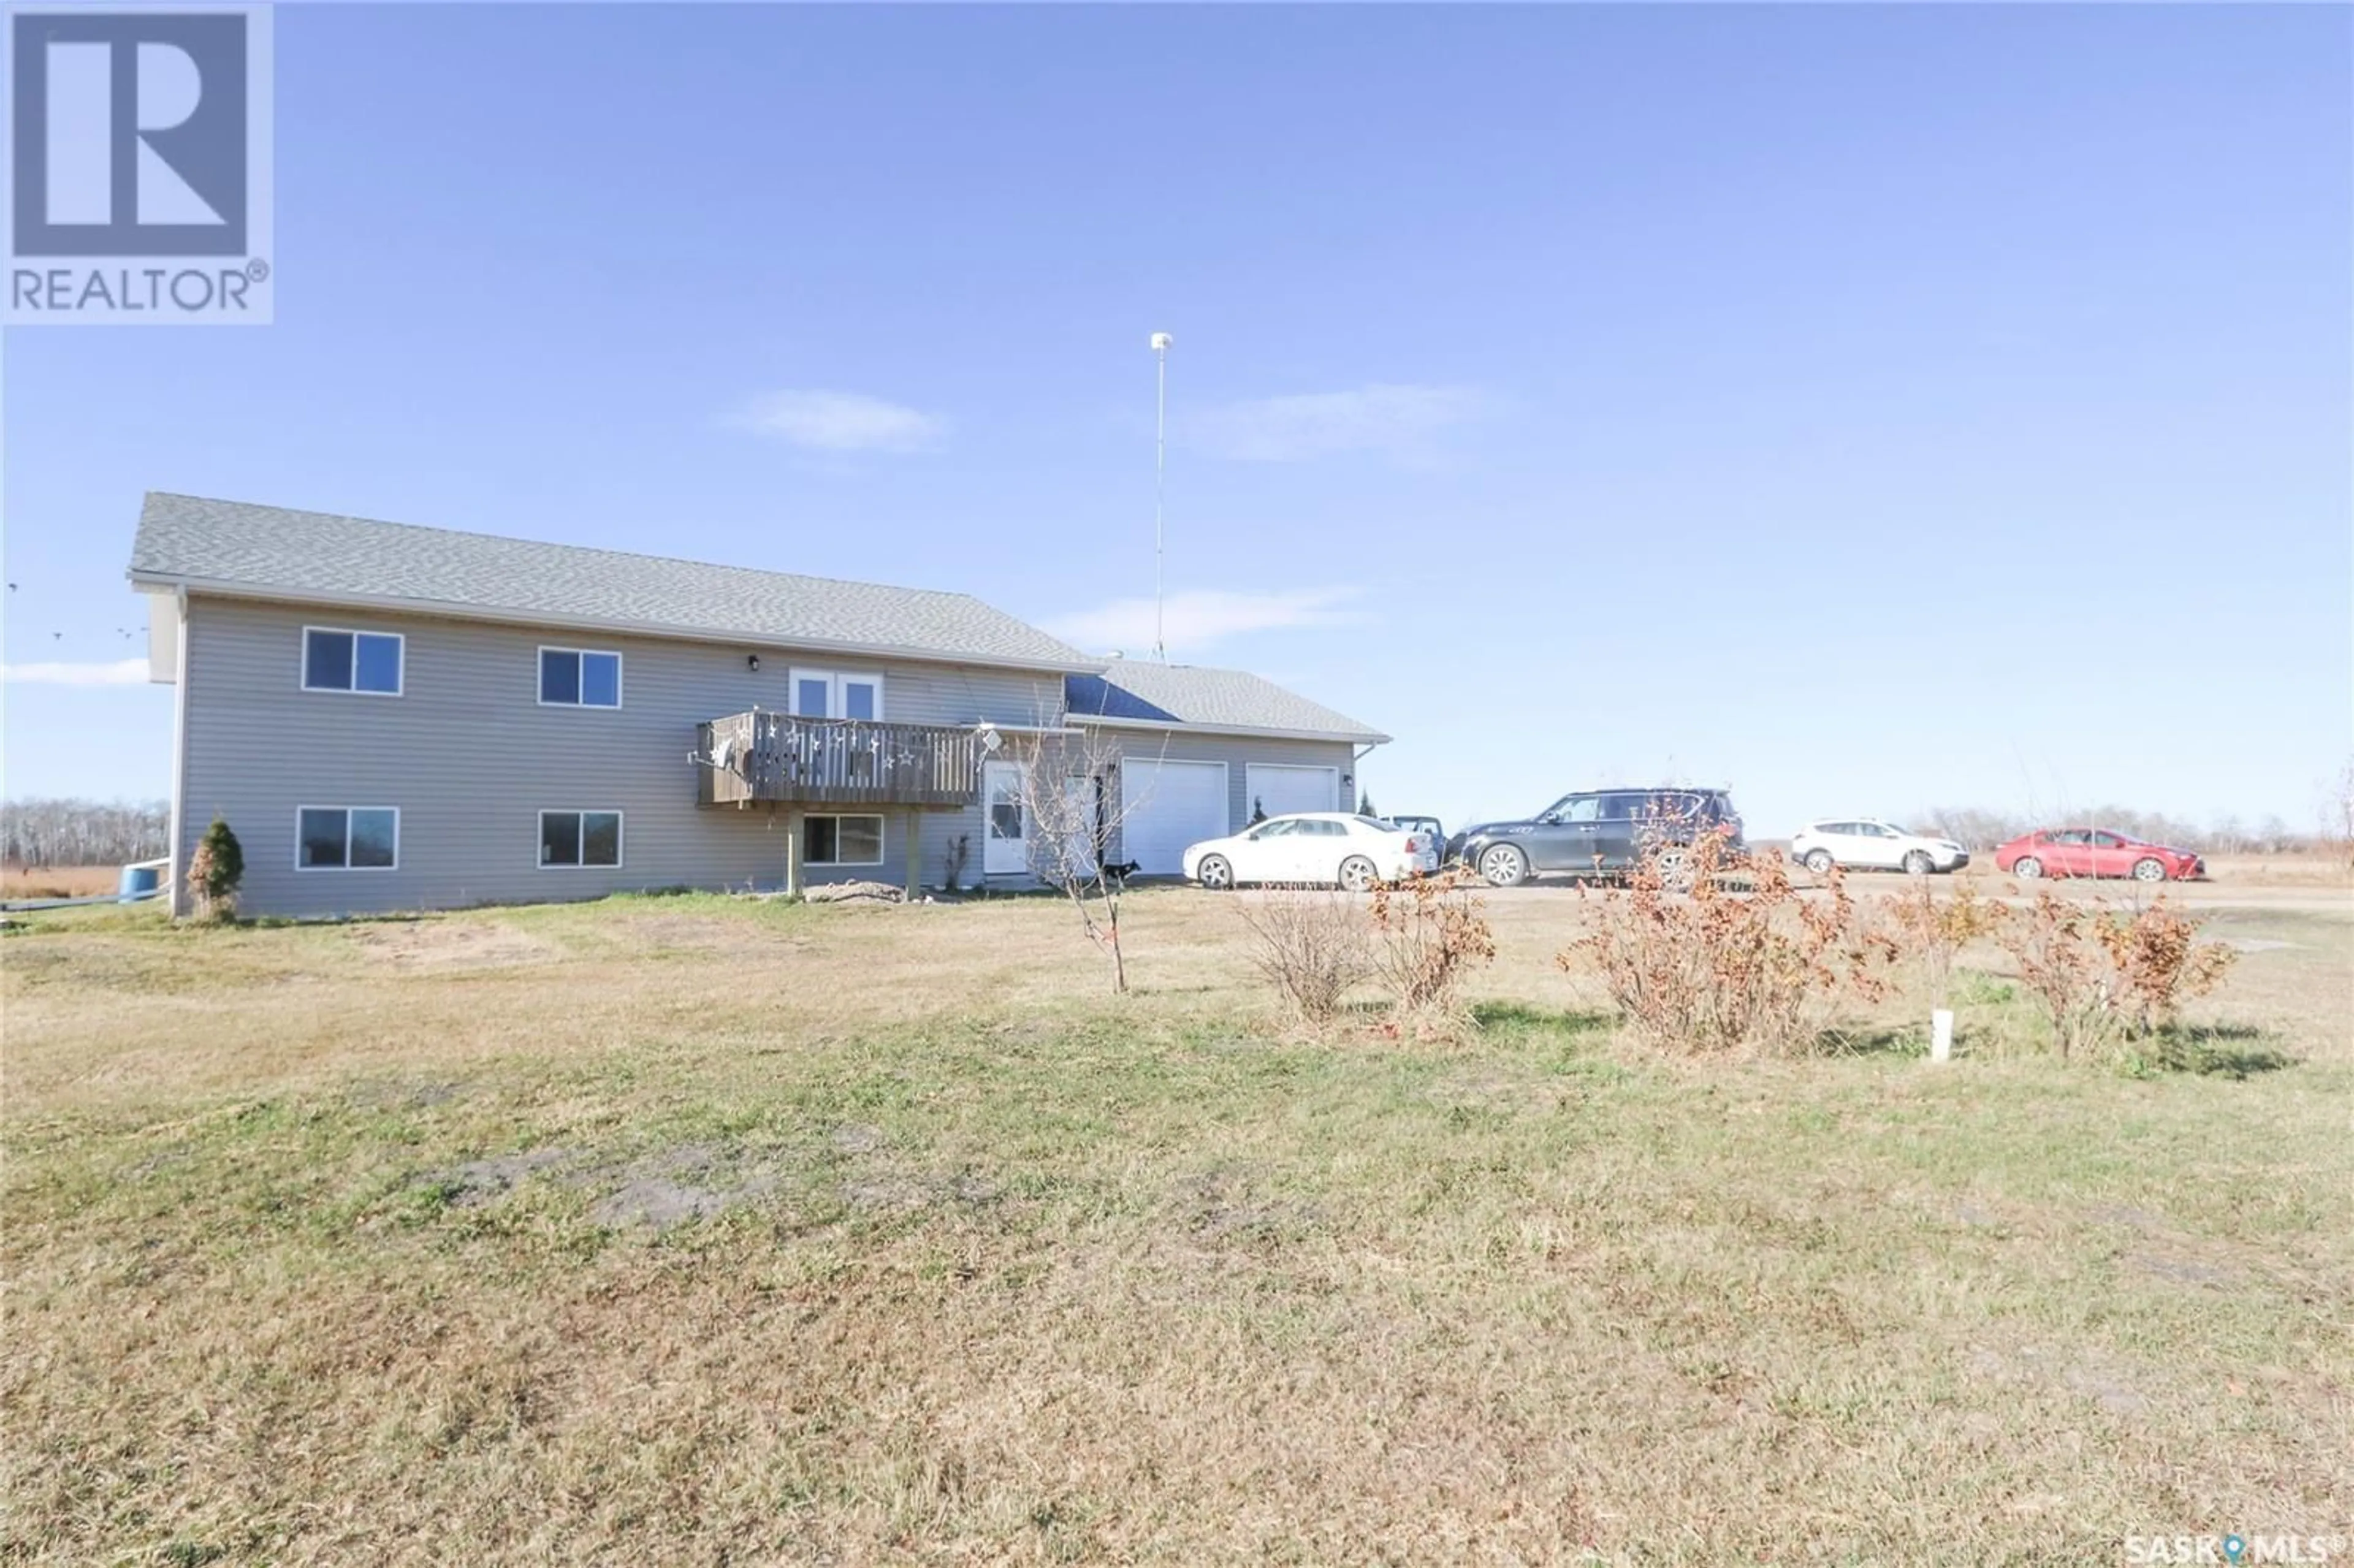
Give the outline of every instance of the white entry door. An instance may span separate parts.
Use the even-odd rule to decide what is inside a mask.
[[[1183,853],[1192,843],[1225,835],[1229,830],[1226,768],[1223,763],[1165,760],[1129,758],[1120,764],[1121,833],[1124,858],[1136,863],[1145,874],[1178,874],[1181,871]]]
[[[1339,800],[1339,768],[1332,767],[1250,764],[1246,768],[1246,795],[1252,810],[1271,817],[1299,812],[1332,811],[1353,808],[1353,800],[1344,807]]]
[[[1029,820],[1023,800],[1025,766],[1019,762],[992,760],[983,764],[983,789],[985,815],[983,872],[991,874],[1018,874],[1029,871]]]

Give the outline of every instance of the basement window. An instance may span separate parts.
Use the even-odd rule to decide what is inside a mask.
[[[398,808],[328,808],[304,807],[298,810],[297,870],[347,869],[351,870],[398,869]]]
[[[806,819],[807,840],[803,863],[810,865],[880,865],[884,858],[884,819],[879,815],[812,816]]]
[[[544,810],[539,813],[540,866],[544,868],[616,867],[621,865],[622,814],[617,810]]]

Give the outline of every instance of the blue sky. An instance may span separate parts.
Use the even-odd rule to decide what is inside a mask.
[[[1968,803],[2056,811],[2108,799],[2175,813],[2312,820],[2323,779],[2353,751],[2354,20],[2343,8],[1846,6],[1544,9],[281,7],[277,23],[276,325],[260,330],[10,330],[5,345],[7,793],[162,794],[168,785],[169,688],[94,683],[144,622],[122,575],[142,491],[155,488],[974,593],[1098,650],[1150,648],[1152,330],[1172,330],[1169,509],[1172,657],[1254,668],[1396,735],[1363,770],[1380,806],[1462,818],[1528,811],[1570,788],[1664,778],[1729,782],[1756,832],[1819,814]]]

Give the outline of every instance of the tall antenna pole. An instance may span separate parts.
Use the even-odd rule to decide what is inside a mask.
[[[1164,630],[1164,570],[1165,539],[1163,524],[1165,484],[1166,365],[1168,351],[1174,340],[1171,334],[1158,331],[1150,335],[1150,345],[1157,358],[1156,479],[1155,507],[1155,656],[1161,662],[1167,663]]]

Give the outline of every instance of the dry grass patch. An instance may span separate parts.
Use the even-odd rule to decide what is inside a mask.
[[[0,1351],[11,1560],[353,1562],[1352,1562],[2113,1560],[2126,1531],[2340,1528],[2352,1516],[2354,1172],[2342,1134],[2349,1075],[2334,1034],[2281,1037],[2305,1062],[2244,1078],[2073,1073],[2034,1057],[1931,1067],[1893,1052],[1748,1065],[1677,1063],[1620,1043],[1549,958],[1571,938],[1575,900],[1493,898],[1499,960],[1476,980],[1478,1028],[1459,1050],[1269,1041],[1235,912],[1215,896],[1150,891],[1123,913],[1137,995],[1117,1001],[1051,901],[840,910],[682,898],[448,916],[455,951],[531,943],[530,962],[435,967],[386,961],[349,927],[187,933],[116,923],[0,942],[7,1028],[6,1330]],[[2250,954],[2211,1007],[2295,1017],[2299,987],[2347,972],[2345,925],[2266,925],[2297,945]]]
[[[93,896],[115,892],[120,884],[121,868],[115,865],[23,867],[13,863],[0,866],[0,899],[56,898]]]
[[[505,924],[479,921],[421,920],[414,922],[372,922],[350,926],[345,932],[350,944],[368,959],[398,969],[440,972],[510,967],[515,965],[553,961],[563,953],[556,944]]]
[[[2208,874],[2214,884],[2224,886],[2249,885],[2265,885],[2354,886],[2354,866],[2342,853],[2296,853],[2273,855],[2221,855],[2208,858]]]

